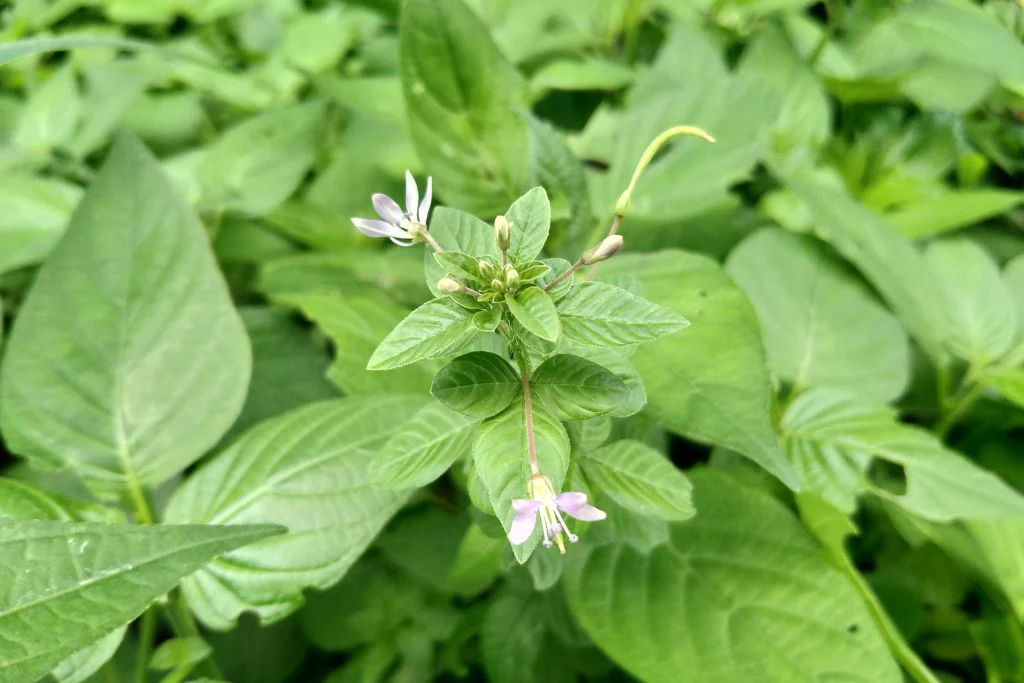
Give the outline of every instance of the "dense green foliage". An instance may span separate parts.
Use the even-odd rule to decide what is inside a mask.
[[[0,10],[0,683],[232,681],[242,683],[468,680],[765,683],[803,681],[1024,682],[1024,2],[999,0],[15,0]],[[375,192],[399,199],[394,221],[352,224],[389,207]],[[407,168],[432,199],[408,198]],[[363,236],[379,229],[407,248]]]

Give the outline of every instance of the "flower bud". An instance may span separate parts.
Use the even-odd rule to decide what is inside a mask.
[[[479,260],[477,266],[480,274],[482,278],[486,279],[495,277],[498,271],[496,269],[491,263],[485,260]]]
[[[504,282],[496,278],[491,281],[491,289],[496,292],[503,290],[505,286]]]
[[[599,245],[590,249],[581,256],[580,261],[585,265],[590,265],[605,260],[609,258],[619,251],[623,243],[622,235],[608,235]]]
[[[513,290],[517,288],[520,283],[519,272],[513,267],[506,268],[505,277],[505,281],[508,289]]]
[[[503,251],[507,250],[510,246],[510,225],[504,215],[500,215],[495,218],[494,226],[495,228],[496,240],[499,248]]]
[[[440,279],[437,283],[437,289],[446,294],[454,294],[462,291],[463,285],[455,280],[447,277]]]

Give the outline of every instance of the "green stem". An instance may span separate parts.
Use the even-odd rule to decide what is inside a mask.
[[[936,427],[936,433],[940,439],[945,439],[949,431],[956,423],[981,397],[984,391],[984,386],[976,383],[956,400],[949,411],[944,413]]]
[[[583,264],[582,260],[577,260],[568,270],[553,280],[544,287],[544,291],[549,291],[554,287],[575,273]]]
[[[523,393],[524,423],[527,439],[528,457],[532,475],[540,472],[537,459],[535,441],[530,382],[530,373],[529,360],[520,342],[513,341],[513,353],[520,370]]]
[[[143,614],[139,623],[139,643],[136,658],[134,675],[133,680],[137,683],[145,683],[147,678],[149,658],[153,649],[157,626],[156,613],[151,607]]]
[[[201,638],[201,633],[186,605],[180,600],[180,596],[175,592],[170,595],[165,609],[167,617],[177,637],[181,638],[192,637]],[[199,666],[204,672],[207,677],[217,680],[225,680],[216,662],[212,656],[203,661]]]

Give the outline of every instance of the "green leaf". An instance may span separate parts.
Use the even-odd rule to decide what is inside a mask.
[[[182,587],[191,608],[204,623],[215,629],[230,629],[244,610],[254,611],[265,624],[282,618],[302,604],[304,588],[325,588],[340,579],[406,499],[406,493],[376,490],[370,485],[369,468],[373,453],[423,404],[420,398],[400,396],[375,396],[371,398],[348,398],[311,404],[258,424],[202,467],[174,492],[166,512],[167,521],[209,524],[234,524],[257,521],[286,525],[289,533],[228,555],[185,580]]]
[[[59,37],[29,38],[5,42],[0,48],[0,65],[28,56],[90,47],[105,48],[113,48],[127,50],[138,50],[157,49],[152,45],[145,42],[118,38],[78,36],[63,36]]]
[[[82,190],[75,185],[54,179],[9,172],[5,172],[0,181],[0,203],[6,208],[0,217],[0,274],[43,261],[59,240],[68,222],[72,212],[82,196]]]
[[[73,654],[61,661],[59,665],[49,672],[49,676],[59,683],[79,683],[83,681],[87,681],[111,660],[123,642],[127,629],[127,624],[112,631],[91,645]]]
[[[820,185],[794,183],[793,188],[810,209],[815,233],[830,244],[861,271],[903,321],[912,336],[935,363],[942,363],[946,357],[941,345],[945,335],[945,318],[934,292],[939,291],[939,284],[922,256],[907,239],[876,215],[842,191]]]
[[[480,275],[478,271],[478,259],[457,251],[445,251],[432,254],[435,260],[448,274],[463,279],[467,278],[478,281],[480,280]]]
[[[200,636],[173,638],[163,642],[153,653],[149,663],[149,668],[156,671],[167,671],[181,667],[190,667],[208,658],[212,652],[212,648]]]
[[[280,532],[279,528],[264,526],[215,527],[207,526],[138,526],[44,521],[0,520],[0,585],[8,586],[0,616],[0,677],[7,683],[33,683],[66,657],[107,635],[110,631],[133,620],[181,580],[215,556]],[[47,567],[45,572],[24,572],[26,558],[32,558]]]
[[[528,484],[530,473],[523,406],[521,402],[481,425],[474,440],[473,453],[477,473],[485,487],[491,504],[506,533],[510,530],[514,514],[511,503],[513,499],[528,498]],[[569,466],[570,448],[568,436],[560,421],[554,416],[539,407],[533,406],[533,421],[536,452],[540,471],[549,478],[556,490],[560,489]],[[540,532],[538,528],[531,538],[521,545],[513,547],[516,559],[524,564],[539,544]]]
[[[695,322],[685,333],[640,347],[630,360],[645,381],[650,414],[669,429],[701,442],[713,442],[745,455],[795,490],[799,485],[795,473],[778,444],[769,413],[772,394],[755,313],[747,299],[716,262],[705,257],[680,251],[666,251],[653,255],[620,255],[602,265],[601,278],[612,278],[617,275],[636,274],[650,300],[690,317]]]
[[[477,524],[472,524],[467,530],[451,563],[448,574],[445,579],[445,590],[463,597],[472,597],[487,589],[502,573],[502,558],[507,542],[500,537],[495,538],[487,534]]]
[[[480,636],[481,660],[488,679],[497,683],[523,683],[536,680],[536,670],[541,654],[546,629],[542,610],[543,604],[530,593],[505,592],[490,603],[483,617]]]
[[[513,296],[506,299],[509,311],[524,328],[542,339],[554,342],[558,340],[561,332],[560,316],[550,295],[541,288],[534,286],[527,286]]]
[[[349,395],[401,393],[417,394],[425,392],[431,380],[432,369],[421,364],[377,372],[367,370],[367,362],[382,339],[408,314],[408,310],[379,294],[365,295],[342,294],[336,291],[318,290],[280,296],[279,301],[295,306],[330,338],[334,348],[334,360],[327,373],[329,379]]]
[[[36,158],[45,159],[57,148],[62,148],[68,145],[82,117],[82,105],[74,66],[66,63],[50,75],[48,79],[32,89],[18,121],[10,135],[10,144]]]
[[[441,476],[454,462],[470,454],[471,438],[477,421],[453,411],[441,403],[433,402],[423,408],[408,422],[390,438],[373,460],[370,469],[371,483],[378,488],[391,489],[405,489],[425,486]]]
[[[623,289],[609,284],[597,282],[583,282],[574,286],[558,304],[558,310],[566,337],[578,343],[602,346],[620,346],[648,342],[688,327],[689,322],[678,313],[666,307],[650,302]]]
[[[469,214],[444,207],[439,207],[433,210],[430,221],[430,233],[445,251],[455,251],[479,258],[488,257],[496,263],[501,261],[501,255],[496,243],[494,230],[492,226]],[[438,263],[429,249],[424,256],[424,274],[428,286],[435,296],[442,296],[441,292],[435,288],[439,279],[445,276],[446,272]]]
[[[1012,296],[1000,276],[997,264],[981,247],[966,239],[949,239],[930,243],[925,253],[926,259],[939,280],[948,319],[946,345],[951,352],[977,366],[982,367],[1000,358],[1008,352],[1018,337],[1018,321]]]
[[[212,257],[203,227],[177,195],[151,155],[133,138],[122,136],[74,215],[66,234],[40,271],[15,323],[0,376],[0,423],[9,449],[55,465],[67,465],[89,480],[117,485],[128,483],[157,484],[185,468],[215,443],[235,419],[245,399],[251,366],[249,342]]]
[[[894,410],[873,405],[836,390],[816,389],[800,395],[789,407],[782,420],[781,430],[787,454],[801,475],[806,487],[845,513],[855,510],[857,496],[866,490],[894,502],[907,511],[933,521],[997,518],[1024,514],[1024,498],[996,476],[947,448],[932,434],[920,428],[896,422]],[[901,467],[905,481],[905,492],[895,491],[871,480],[868,469],[874,459]]]
[[[508,252],[509,259],[516,267],[525,266],[540,255],[549,234],[551,219],[551,208],[547,194],[543,187],[535,187],[517,199],[508,209],[505,214],[510,226],[510,246]]]
[[[996,390],[1012,403],[1024,408],[1024,368],[992,368],[984,372],[979,379],[981,383]]]
[[[384,370],[401,367],[419,361],[443,356],[453,348],[464,345],[481,333],[473,324],[471,313],[460,307],[446,297],[432,300],[416,309],[400,322],[376,348],[367,365],[368,370]]]
[[[517,73],[496,48],[485,25],[459,0],[408,0],[402,7],[399,41],[403,87],[413,142],[420,158],[428,160],[439,187],[445,188],[446,199],[452,204],[481,215],[497,215],[528,187],[529,141],[524,115],[525,87]]]
[[[613,411],[629,400],[629,391],[623,381],[611,371],[592,361],[574,355],[560,354],[548,359],[535,370],[531,378],[531,386],[538,400],[557,417],[564,420],[584,420]]]
[[[1021,254],[1009,261],[1005,266],[1003,273],[1003,280],[1015,303],[1017,312],[1017,318],[1021,325],[1024,326],[1024,254]]]
[[[587,453],[581,464],[588,481],[623,507],[638,514],[671,521],[680,521],[692,518],[696,511],[691,501],[691,485],[687,477],[660,453],[638,441],[622,440]]]
[[[326,110],[324,103],[313,101],[265,113],[244,121],[221,135],[205,156],[200,171],[203,193],[203,202],[217,209],[227,209],[259,217],[270,212],[292,194],[316,159],[325,130]]]
[[[768,357],[775,374],[798,389],[819,386],[842,388],[870,399],[885,402],[895,399],[905,390],[908,381],[910,354],[909,343],[901,325],[847,270],[812,239],[787,233],[777,229],[764,229],[747,238],[731,252],[725,268],[744,290],[757,311]]]
[[[712,681],[719,683],[763,683],[802,680],[840,680],[898,683],[902,677],[855,590],[827,561],[819,546],[782,504],[763,493],[734,482],[722,474],[708,471],[693,474],[695,502],[701,513],[691,521],[672,525],[670,541],[645,554],[627,545],[610,544],[578,548],[569,556],[563,580],[570,607],[582,627],[601,649],[638,679],[651,682]]]
[[[595,90],[617,90],[630,84],[633,79],[633,71],[626,65],[603,59],[585,59],[581,61],[573,59],[559,59],[547,63],[533,74],[530,81],[530,87],[534,92],[548,90],[590,91]]]
[[[541,277],[535,284],[545,289],[555,302],[559,302],[568,293],[572,287],[574,282],[574,275],[569,276],[550,289],[547,289],[548,285],[571,268],[572,265],[567,260],[559,258],[552,258],[541,261],[550,267],[550,271]]]
[[[970,226],[1008,211],[1022,203],[1024,197],[1021,193],[986,188],[982,189],[953,191],[907,204],[885,215],[885,220],[911,240],[942,234]]]
[[[449,408],[469,416],[482,419],[490,417],[502,411],[521,393],[521,382],[518,372],[504,359],[496,354],[484,352],[472,352],[456,358],[438,371],[431,386],[431,394]]]

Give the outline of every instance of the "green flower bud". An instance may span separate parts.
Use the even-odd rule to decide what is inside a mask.
[[[511,227],[504,215],[500,215],[495,218],[494,226],[495,228],[496,240],[499,248],[503,251],[507,250],[510,246],[510,231]]]
[[[463,285],[455,280],[447,277],[440,279],[437,284],[437,289],[446,294],[454,294],[462,291]]]
[[[505,274],[505,279],[506,285],[509,290],[514,290],[520,285],[520,279],[518,271],[513,267],[507,267]]]
[[[477,265],[480,274],[482,278],[486,279],[495,277],[499,271],[489,262],[485,260],[480,260]]]
[[[590,265],[607,259],[617,253],[622,246],[623,242],[622,236],[616,234],[607,236],[600,244],[584,253],[579,260],[585,265]]]
[[[496,292],[501,291],[505,288],[505,283],[500,280],[496,278],[491,281],[491,289]]]

